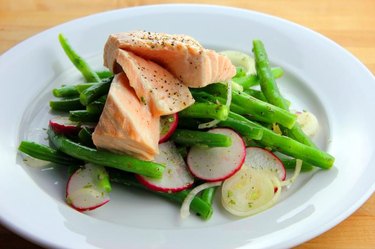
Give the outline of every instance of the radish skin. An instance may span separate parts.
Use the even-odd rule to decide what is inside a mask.
[[[58,117],[54,118],[49,121],[49,125],[56,133],[68,135],[76,134],[79,132],[80,128],[80,127],[79,123],[75,122],[69,120],[68,117]]]
[[[87,164],[82,168],[77,169],[70,177],[67,184],[66,191],[66,202],[75,209],[81,212],[93,210],[109,202],[109,194],[110,188],[107,187],[109,183],[105,184],[108,179],[108,176],[103,166],[100,166],[91,164]]]
[[[78,134],[78,133],[82,127],[82,124],[77,122],[71,121],[68,117],[64,117],[60,116],[62,117],[56,117],[52,119],[49,121],[49,125],[53,130],[55,132],[59,134],[70,135],[74,135]],[[89,128],[93,128],[96,126],[93,124],[87,124],[83,125]]]
[[[102,206],[109,202],[110,200],[109,198],[105,198],[104,200],[102,195],[103,192],[100,192],[93,189],[88,188],[86,189],[80,189],[74,192],[67,196],[67,203],[71,205],[72,207],[78,211],[82,212],[89,211],[93,210]],[[97,201],[98,199],[102,199],[102,201],[98,202]],[[87,203],[97,203],[93,205]]]
[[[176,113],[173,114],[160,117],[160,135],[159,144],[168,141],[168,140],[176,129],[178,125],[178,114]],[[173,119],[172,120],[172,121],[169,120]]]
[[[179,152],[173,142],[166,142],[159,145],[159,154],[155,157],[154,161],[161,164],[164,164],[165,166],[161,179],[157,179],[139,175],[135,176],[138,180],[138,181],[148,188],[155,191],[168,192],[176,192],[184,190],[191,187],[194,182],[194,177],[190,173],[184,160]]]

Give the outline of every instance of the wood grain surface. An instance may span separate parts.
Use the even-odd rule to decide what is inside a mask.
[[[218,0],[214,1],[196,0],[189,0],[190,3],[202,3],[222,5],[237,7],[263,12],[289,20],[310,28],[330,38],[348,50],[358,58],[369,68],[371,72],[375,74],[375,0],[262,0]],[[0,55],[4,52],[23,40],[37,33],[59,24],[73,19],[108,10],[141,5],[167,3],[180,3],[184,1],[146,0],[63,0],[20,0],[16,1],[8,0],[0,0]],[[300,249],[315,248],[375,248],[375,194],[368,201],[352,215],[334,228],[319,236],[296,247]],[[0,225],[0,248],[41,248],[22,238]]]

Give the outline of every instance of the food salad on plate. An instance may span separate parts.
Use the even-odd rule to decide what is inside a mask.
[[[213,202],[219,199],[225,210],[236,216],[250,216],[272,207],[302,171],[332,168],[334,161],[333,156],[321,150],[314,144],[312,137],[319,132],[319,123],[314,114],[305,110],[290,111],[290,102],[280,91],[276,80],[284,75],[281,67],[271,67],[263,42],[259,40],[253,40],[253,56],[234,50],[216,51],[205,48],[191,36],[141,31],[110,34],[104,48],[104,64],[109,70],[96,71],[74,50],[62,33],[58,37],[62,48],[74,65],[82,74],[82,83],[62,86],[51,91],[54,97],[49,104],[54,116],[49,122],[47,132],[50,144],[41,144],[34,141],[21,141],[19,151],[27,158],[50,162],[66,166],[71,175],[67,181],[65,200],[70,206],[82,213],[102,207],[110,201],[111,183],[120,183],[129,186],[129,192],[133,187],[146,190],[180,205],[181,217],[186,218],[192,211],[206,221],[213,215]],[[287,177],[288,169],[291,174]]]

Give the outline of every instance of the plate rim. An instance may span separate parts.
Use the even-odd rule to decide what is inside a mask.
[[[128,11],[135,11],[143,9],[155,10],[161,7],[174,8],[180,8],[185,6],[208,9],[218,9],[222,10],[229,9],[236,11],[246,12],[274,19],[296,26],[305,30],[305,31],[312,32],[316,35],[339,48],[343,52],[347,54],[365,69],[372,77],[374,81],[375,78],[371,71],[356,57],[349,51],[327,37],[309,28],[282,18],[265,13],[251,10],[228,6],[205,4],[153,4],[151,5],[135,6],[100,12],[93,14],[77,18],[49,28],[26,39],[5,51],[0,57],[0,61],[5,61],[6,58],[16,51],[41,36],[43,36],[52,31],[87,19],[99,17],[103,15],[108,15],[119,12]],[[291,239],[285,240],[284,244],[288,246],[294,246],[303,242],[311,239],[327,231],[344,220],[357,210],[362,205],[368,200],[375,190],[375,183],[374,181],[370,189],[354,203],[344,212],[329,222],[324,226],[320,227],[319,232],[316,232],[312,235],[308,236],[304,236],[304,238],[296,239],[293,242],[289,240]],[[56,244],[50,244],[50,241],[42,239],[36,236],[32,233],[26,230],[23,230],[21,226],[15,224],[0,215],[0,221],[8,229],[37,244],[48,246],[56,246]]]

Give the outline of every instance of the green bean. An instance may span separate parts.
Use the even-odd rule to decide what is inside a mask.
[[[100,116],[100,114],[96,113],[91,113],[86,110],[77,110],[73,111],[70,111],[69,114],[69,120],[77,122],[96,122],[99,120]]]
[[[113,182],[140,189],[145,190],[151,193],[159,196],[174,202],[181,205],[187,196],[191,190],[186,190],[178,192],[172,193],[153,191],[149,189],[140,183],[132,175],[121,172],[117,170],[109,169],[108,171],[111,181]],[[192,201],[190,205],[190,210],[195,213],[199,216],[204,220],[210,219],[213,213],[213,209],[211,205],[200,198],[196,196]]]
[[[80,99],[82,104],[86,106],[99,98],[104,95],[107,94],[110,88],[110,82],[104,82],[100,83],[97,83],[91,86],[80,93]]]
[[[97,83],[92,83],[92,82],[90,83],[83,83],[75,85],[75,87],[79,94],[86,90],[88,88],[99,83],[95,82]]]
[[[79,97],[79,93],[74,85],[67,85],[62,87],[53,89],[52,92],[55,97]]]
[[[183,117],[179,116],[178,124],[177,128],[182,129],[184,129],[197,130],[199,125],[203,122],[205,121],[208,122],[211,120],[209,119],[205,120],[192,118],[187,117]]]
[[[267,100],[263,93],[261,91],[253,89],[248,89],[244,90],[245,93],[250,95],[262,101],[267,102]]]
[[[253,50],[255,57],[256,67],[260,82],[261,89],[266,98],[268,102],[285,110],[290,110],[287,102],[282,96],[277,85],[274,77],[272,74],[267,54],[263,44],[260,40],[253,40]],[[294,127],[286,127],[290,130],[283,129],[283,133],[293,138],[302,143],[312,147],[317,148],[317,147],[312,141],[302,130],[299,124],[297,122]]]
[[[95,174],[94,180],[96,184],[94,185],[96,185],[103,189],[108,193],[111,192],[112,188],[109,177],[109,175],[105,167],[94,165],[96,166],[95,169],[94,176]]]
[[[62,87],[53,89],[52,92],[55,97],[79,97],[81,92],[94,85],[98,83],[94,83],[90,82],[92,83],[82,83],[73,85],[63,86]]]
[[[98,76],[100,79],[104,79],[113,77],[113,73],[107,70],[102,70],[104,71],[97,71],[95,72]]]
[[[244,137],[248,139],[261,140],[261,139],[263,135],[263,129],[255,126],[250,125],[247,123],[243,121],[238,119],[236,115],[239,115],[232,112],[230,112],[227,119],[218,123],[218,126],[223,127],[228,127],[238,132]]]
[[[54,149],[48,146],[29,141],[22,141],[19,146],[18,150],[34,158],[59,164],[64,165],[81,165],[84,163],[80,160],[72,157]]]
[[[233,76],[233,81],[242,86],[243,86],[244,89],[247,89],[253,86],[258,85],[260,81],[258,76],[255,74],[245,75],[239,74],[234,77]],[[272,74],[274,77],[275,78],[279,78],[283,76],[284,72],[281,68],[277,67],[271,69]]]
[[[185,109],[178,113],[180,117],[201,118],[210,118],[220,120],[225,120],[227,117],[229,109],[224,105],[220,105],[211,103],[194,103],[194,104]]]
[[[86,108],[81,104],[80,99],[81,98],[63,98],[65,99],[55,100],[51,100],[49,103],[50,106],[52,110],[59,111],[67,111],[82,110]]]
[[[302,143],[315,148],[318,148],[311,139],[311,138],[304,133],[301,127],[297,122],[296,124],[293,128],[289,129],[282,129],[283,134],[292,138]]]
[[[154,178],[161,178],[164,170],[164,166],[160,164],[149,161],[142,160],[123,154],[116,154],[106,151],[96,150],[96,149],[81,145],[71,140],[60,134],[56,134],[52,129],[48,129],[48,135],[50,140],[58,150],[63,152],[73,157],[84,161],[89,162],[96,164],[114,168]]]
[[[267,100],[263,93],[261,91],[253,89],[248,89],[244,90],[245,93],[250,95],[262,101],[267,102]],[[291,104],[291,102],[287,99],[285,99],[286,103],[288,107],[289,108]]]
[[[79,131],[78,136],[79,138],[81,143],[86,146],[90,147],[95,148],[95,146],[92,140],[92,132],[86,127],[84,127]]]
[[[240,114],[248,114],[252,116],[258,120],[269,123],[278,123],[288,128],[292,128],[296,122],[296,115],[282,109],[276,106],[269,104],[266,102],[259,100],[252,96],[245,93],[238,93],[234,92],[232,100],[233,103],[243,107],[247,112]]]
[[[199,102],[209,102],[217,104],[221,104],[223,105],[226,103],[226,99],[222,97],[218,96],[215,96],[203,91],[193,91],[192,94],[195,100]],[[243,114],[248,112],[243,107],[231,102],[230,109],[232,111]]]
[[[296,115],[290,113],[290,112],[278,107],[262,101],[243,92],[241,93],[232,91],[232,99],[233,107],[237,107],[232,109],[232,104],[231,109],[242,115],[247,114],[251,115],[257,120],[269,123],[279,123],[289,128],[293,127],[296,121]],[[197,93],[195,92],[204,91],[216,96],[222,97],[226,96],[226,86],[222,84],[212,84],[204,88],[197,90],[192,90],[194,96]]]
[[[101,80],[97,74],[92,70],[87,62],[73,50],[68,41],[62,34],[59,34],[58,38],[61,45],[66,54],[71,61],[74,65],[82,74],[86,80],[86,81],[91,82],[101,82]]]
[[[210,204],[211,205],[212,205],[215,194],[217,187],[210,187],[212,188],[207,188],[202,191],[201,195],[201,199],[206,202]]]
[[[277,134],[270,130],[256,123],[251,121],[240,115],[231,112],[231,117],[236,119],[251,127],[257,127],[262,129],[263,133],[262,137],[259,141],[264,147],[269,147],[294,158],[300,159],[317,167],[328,169],[332,167],[334,162],[334,157],[327,153],[316,148],[306,145],[295,140],[289,137]]]
[[[243,77],[246,76],[246,72],[243,67],[236,67],[236,73],[234,77],[233,78],[239,77]]]
[[[260,85],[263,93],[267,99],[270,103],[284,109],[287,109],[287,106],[280,92],[272,73],[267,54],[264,47],[263,43],[259,40],[253,40],[253,50],[255,58],[257,73],[259,77],[260,81]]]
[[[86,110],[90,113],[97,114],[101,114],[104,107],[106,101],[107,95],[104,95],[95,101],[86,106]]]
[[[198,145],[196,146],[215,147],[228,147],[232,144],[231,138],[227,136],[222,134],[218,134],[202,131],[197,131],[181,129],[176,129],[171,138],[175,143],[180,144],[187,146],[191,146]]]
[[[103,104],[103,106],[106,102],[107,98],[107,94],[103,95],[101,97],[94,101],[95,103],[99,104]]]
[[[290,158],[283,158],[279,159],[281,160],[283,164],[286,169],[295,169],[296,163],[296,159]],[[305,172],[313,170],[314,166],[304,161],[302,163],[301,171],[304,172]]]
[[[98,114],[100,115],[102,113],[104,106],[103,104],[99,104],[94,102],[86,106],[86,109],[88,113],[94,114]]]

